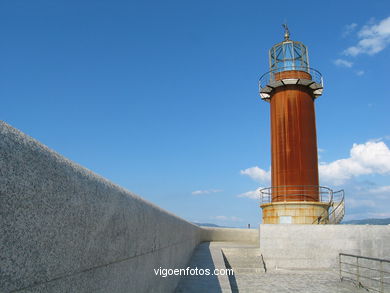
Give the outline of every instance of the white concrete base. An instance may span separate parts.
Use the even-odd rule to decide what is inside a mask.
[[[311,202],[298,201],[294,202],[273,202],[260,205],[263,210],[263,215],[262,224],[311,224],[316,223],[319,217],[327,219],[328,215],[329,203],[319,202]]]
[[[334,269],[338,267],[338,256],[339,252],[354,254],[371,257],[390,259],[390,226],[368,225],[305,225],[265,224],[261,224],[259,233],[260,237],[260,249],[266,263],[267,269]]]

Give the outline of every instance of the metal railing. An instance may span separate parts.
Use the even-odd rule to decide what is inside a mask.
[[[376,292],[384,293],[385,292],[390,292],[390,260],[367,257],[343,253],[339,253],[339,275],[341,281],[346,280],[351,281],[360,287]]]
[[[345,197],[344,190],[338,190],[340,191],[333,192],[333,196],[328,211],[324,211],[312,224],[337,224],[341,222],[344,217],[345,213]]]
[[[274,202],[293,201],[304,201],[310,202],[317,201],[329,203],[333,202],[333,191],[329,188],[323,186],[307,185],[292,185],[290,186],[279,186],[264,188],[260,190],[260,198],[261,204]]]
[[[281,72],[294,70],[295,71],[301,71],[306,72],[311,75],[311,80],[316,83],[320,84],[323,88],[323,79],[322,74],[318,71],[312,68],[304,66],[301,67],[297,66],[285,66],[287,67],[282,67],[273,69],[262,75],[259,80],[259,92],[263,88],[272,83],[276,81],[275,76],[277,73],[281,73]]]
[[[328,213],[328,223],[335,224],[340,223],[343,218],[344,218],[345,212],[345,197],[344,190],[340,190],[338,191],[333,193],[333,202]]]

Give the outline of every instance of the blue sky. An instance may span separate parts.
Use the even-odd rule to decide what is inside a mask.
[[[345,188],[347,200],[347,219],[374,217],[390,217],[390,130],[388,74],[390,55],[390,3],[386,1],[364,1],[344,2],[282,1],[276,2],[250,1],[26,1],[13,0],[0,2],[0,30],[1,40],[0,73],[1,119],[31,136],[63,155],[156,204],[190,221],[207,222],[237,227],[258,224],[261,218],[259,202],[251,197],[258,186],[268,186],[270,160],[269,105],[258,98],[257,79],[268,70],[268,49],[283,38],[282,23],[287,19],[293,40],[301,41],[308,46],[311,66],[324,74],[325,92],[316,102],[316,111],[321,183],[334,189]]]

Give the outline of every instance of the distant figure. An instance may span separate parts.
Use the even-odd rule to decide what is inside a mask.
[[[248,224],[248,229],[250,229],[250,224]]]
[[[320,224],[322,217],[323,216],[319,216],[317,220],[318,222],[318,224]]]

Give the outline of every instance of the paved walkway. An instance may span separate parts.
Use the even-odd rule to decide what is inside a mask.
[[[227,276],[219,276],[211,275],[207,276],[203,275],[204,276],[182,276],[177,288],[176,289],[176,293],[208,292],[231,292],[229,280]],[[226,269],[221,250],[220,242],[203,242],[195,250],[188,266],[192,268],[204,269],[208,269],[212,272],[216,269]]]
[[[287,271],[283,270],[271,271],[265,273],[260,270],[263,266],[260,260],[254,256],[253,259],[254,264],[248,263],[248,257],[256,247],[250,244],[237,243],[231,242],[206,242],[199,245],[195,251],[189,264],[191,268],[209,268],[212,273],[216,267],[217,269],[226,268],[226,264],[237,271],[233,276],[182,276],[175,293],[188,292],[237,292],[282,293],[292,292],[305,293],[354,293],[367,292],[366,290],[355,287],[352,283],[346,282],[340,282],[337,273],[329,271]],[[240,248],[245,261],[241,264],[237,262]],[[225,247],[225,261],[222,252]],[[231,258],[231,265],[229,262],[229,254]]]
[[[238,290],[234,292],[256,292],[267,293],[271,292],[280,293],[294,292],[305,293],[328,293],[332,292],[343,293],[358,293],[363,292],[367,293],[367,291],[359,288],[348,282],[340,282],[337,274],[330,272],[319,272],[315,273],[311,272],[303,272],[299,273],[291,272],[268,272],[265,274],[251,275],[249,274],[236,276],[237,280]]]

